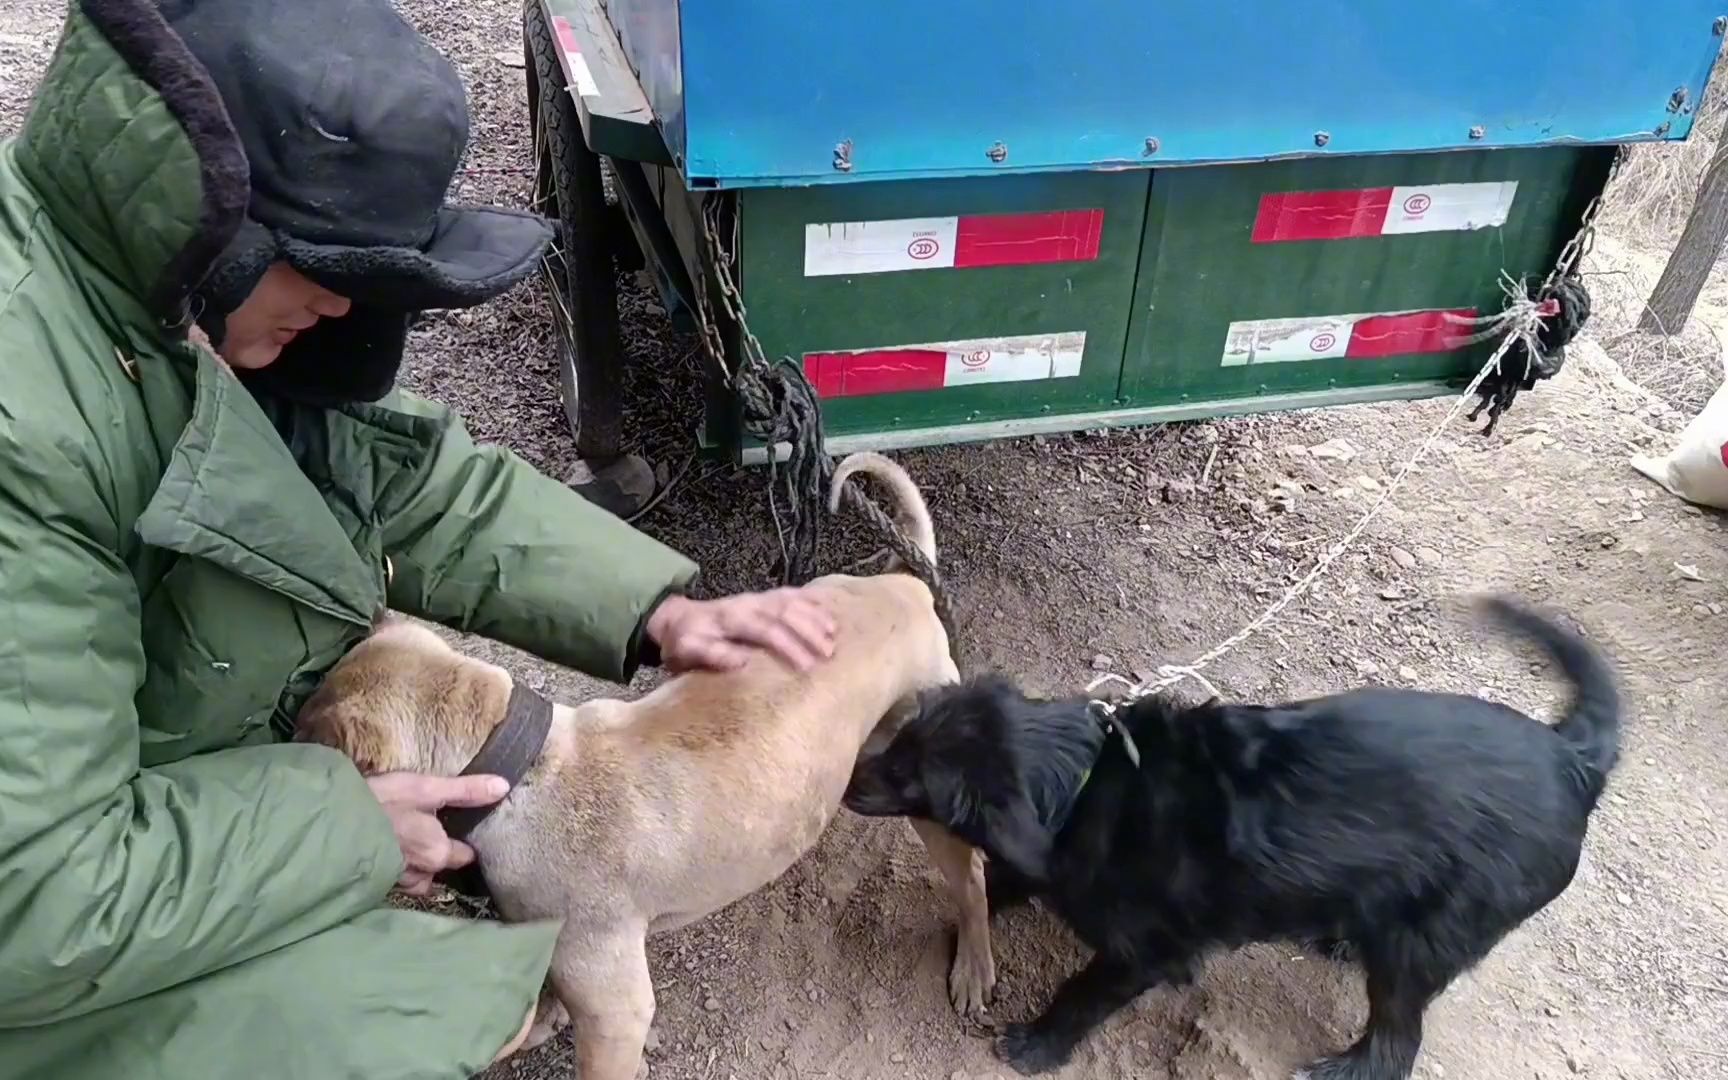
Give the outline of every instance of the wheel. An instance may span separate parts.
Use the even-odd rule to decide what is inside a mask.
[[[594,501],[625,518],[640,510],[653,496],[653,469],[639,457],[623,454],[622,374],[626,359],[620,335],[615,261],[621,209],[609,205],[601,158],[588,147],[559,59],[559,47],[539,0],[526,0],[524,8],[525,70],[536,157],[535,209],[557,222],[559,238],[542,266],[561,349],[561,395],[580,461],[568,482]]]

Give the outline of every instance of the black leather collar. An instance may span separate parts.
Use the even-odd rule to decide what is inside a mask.
[[[538,760],[546,742],[554,709],[549,701],[518,681],[513,685],[504,719],[493,730],[461,775],[489,774],[504,777],[514,788]],[[445,807],[438,816],[450,839],[464,840],[500,803],[477,807]]]

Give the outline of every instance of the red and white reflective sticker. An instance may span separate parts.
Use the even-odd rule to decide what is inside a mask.
[[[577,94],[582,97],[600,97],[599,90],[588,63],[581,51],[578,40],[568,19],[561,16],[553,16],[552,23],[560,48],[564,56],[569,77]]]
[[[809,277],[879,273],[909,270],[1008,266],[1093,260],[1098,257],[1105,215],[1102,209],[808,224],[805,228],[805,275]]]
[[[1086,337],[1083,331],[968,340],[863,350],[806,354],[803,359],[805,372],[820,397],[827,398],[946,389],[977,385],[1074,377],[1080,374]]]
[[[1222,362],[1225,367],[1331,359],[1369,359],[1448,352],[1464,346],[1473,328],[1460,322],[1477,317],[1474,308],[1239,321],[1229,324]]]
[[[1262,196],[1253,231],[1253,243],[1324,240],[1450,231],[1463,231],[1502,226],[1507,222],[1516,196],[1518,181],[1389,187],[1358,190],[1276,193]]]

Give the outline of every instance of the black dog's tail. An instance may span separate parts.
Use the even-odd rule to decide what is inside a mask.
[[[1493,621],[1536,642],[1564,672],[1575,688],[1569,712],[1553,729],[1576,750],[1581,768],[1579,778],[1585,796],[1593,803],[1602,793],[1608,775],[1618,762],[1621,703],[1614,675],[1604,656],[1580,635],[1528,608],[1503,597],[1487,597],[1480,604]]]

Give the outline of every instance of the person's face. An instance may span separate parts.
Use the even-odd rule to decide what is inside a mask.
[[[300,333],[312,327],[322,318],[338,318],[347,314],[352,304],[349,300],[313,282],[282,261],[271,265],[243,303],[227,317],[223,340],[217,351],[233,368],[253,370],[264,368],[277,360],[283,348]]]

